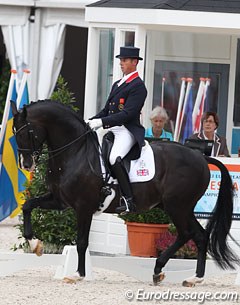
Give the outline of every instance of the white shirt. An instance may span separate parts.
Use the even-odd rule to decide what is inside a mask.
[[[123,77],[117,85],[118,85],[118,87],[123,84],[123,83],[135,73],[138,72],[136,70],[128,74],[123,76]]]
[[[214,146],[212,147],[211,156],[214,156]],[[203,135],[205,140],[209,140],[206,136],[203,130]],[[215,143],[216,139],[215,133],[214,132],[213,140]]]

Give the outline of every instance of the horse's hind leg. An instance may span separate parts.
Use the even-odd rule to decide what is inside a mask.
[[[165,266],[168,261],[189,239],[189,237],[187,234],[182,236],[178,235],[178,236],[174,244],[173,244],[166,250],[157,258],[154,270],[153,281],[154,284],[156,285],[161,282],[164,278],[165,276],[163,272],[162,273],[162,268]]]
[[[184,286],[192,286],[203,281],[204,271],[205,273],[206,254],[208,241],[208,237],[205,230],[201,226],[193,214],[191,216],[187,215],[185,217],[178,219],[178,213],[173,214],[171,217],[173,222],[176,227],[178,234],[178,236],[174,244],[172,245],[157,258],[155,267],[154,271],[153,280],[154,284],[157,284],[163,280],[164,276],[162,269],[166,264],[171,257],[185,244],[188,240],[193,239],[198,249],[198,257],[197,264],[196,275],[190,278],[186,279],[183,283]],[[171,214],[169,210],[169,214]],[[184,219],[184,221],[181,220]]]
[[[196,245],[198,249],[198,256],[197,261],[196,274],[193,276],[183,281],[183,286],[193,287],[196,283],[201,283],[204,279],[205,270],[206,262],[206,258],[208,242],[209,237],[206,231],[200,224],[197,220],[194,215],[193,216],[190,222],[190,226],[192,231],[192,238]]]

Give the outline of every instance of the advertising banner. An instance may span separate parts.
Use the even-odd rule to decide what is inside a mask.
[[[194,211],[195,215],[199,218],[208,218],[211,214],[214,208],[218,196],[221,179],[221,174],[218,168],[212,165],[209,165],[210,171],[211,172],[210,181],[207,189],[205,193],[201,199],[200,199],[195,207]],[[224,163],[228,170],[233,181],[234,197],[233,219],[240,220],[240,189],[239,191],[240,183],[240,161],[237,159],[234,160],[239,164],[233,164],[234,161],[233,158],[217,158],[223,163]]]

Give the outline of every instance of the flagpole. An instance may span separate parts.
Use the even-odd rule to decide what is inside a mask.
[[[179,129],[178,127],[177,141],[179,141],[180,134],[182,126],[183,120],[184,115],[187,103],[188,98],[192,84],[192,78],[187,78],[187,85],[186,92],[183,105],[182,110],[182,114],[180,118]]]
[[[14,69],[12,69],[11,72],[7,94],[4,111],[3,115],[1,128],[0,133],[0,148],[2,145],[5,132],[6,126],[8,119],[10,107],[10,101],[12,93],[14,82],[14,81],[16,78],[17,71]]]
[[[164,91],[165,83],[165,79],[163,76],[162,81],[162,87],[161,98],[161,102],[160,106],[163,107],[164,107]]]
[[[205,102],[207,90],[210,85],[211,79],[209,78],[204,79],[206,80],[205,86],[204,89],[204,96],[203,94],[204,98],[204,100]]]
[[[177,141],[178,127],[179,125],[180,117],[182,106],[183,101],[184,97],[185,87],[186,78],[182,77],[181,79],[182,81],[181,86],[179,99],[177,113],[175,128],[174,133],[174,141]]]
[[[21,82],[18,94],[16,103],[17,107],[18,110],[21,102],[21,101],[25,86],[26,85],[28,76],[30,72],[30,70],[26,69],[24,69],[23,72],[24,72]]]
[[[204,93],[205,81],[206,79],[201,77],[200,80],[199,88],[198,91],[197,96],[195,101],[194,110],[193,108],[192,118],[193,130],[194,132],[194,128],[198,113],[199,109],[202,99]]]

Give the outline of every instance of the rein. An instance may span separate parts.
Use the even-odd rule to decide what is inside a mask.
[[[88,130],[84,133],[75,139],[65,145],[64,145],[53,150],[41,151],[42,156],[51,153],[49,154],[53,154],[43,161],[42,162],[45,162],[49,160],[54,158],[66,150],[72,145],[80,140],[85,136],[89,134],[91,136],[92,136],[94,147],[97,153],[100,155],[102,154],[101,147],[99,144],[95,134],[89,127]],[[40,147],[44,144],[39,142],[39,148],[36,148],[35,141],[37,138],[37,136],[34,136],[34,131],[32,127],[30,122],[27,122],[26,124],[22,126],[17,130],[14,127],[13,130],[14,135],[16,135],[20,132],[26,128],[28,128],[28,132],[30,136],[31,146],[31,148],[27,149],[22,148],[18,148],[18,152],[30,152],[34,159],[39,157],[40,153]],[[97,176],[102,178],[103,180],[103,174],[99,175],[94,168],[90,160],[89,159],[89,143],[88,139],[86,142],[86,148],[87,160],[90,168],[93,173]],[[109,174],[108,176],[106,172],[105,182],[109,179]]]
[[[28,121],[26,124],[21,127],[17,130],[13,129],[13,131],[14,135],[15,135],[24,129],[28,127],[30,127],[31,129],[28,130],[29,134],[30,134],[31,144],[32,148],[25,149],[23,148],[18,148],[18,151],[21,152],[30,152],[33,156],[37,156],[40,154],[39,149],[36,149],[35,147],[35,143],[34,138],[37,139],[37,136],[34,137],[34,132],[32,128],[31,127],[31,125]],[[92,132],[91,128],[84,133],[72,141],[68,143],[67,144],[53,150],[49,150],[46,152],[42,152],[42,154],[49,154],[47,153],[55,154],[50,157],[47,160],[51,159],[58,155],[67,149],[72,145],[78,141],[83,137]],[[40,146],[44,144],[42,143],[40,143]]]
[[[70,146],[81,139],[82,137],[87,135],[89,133],[93,131],[90,129],[88,130],[83,134],[67,144],[63,146],[53,150],[48,150],[48,152],[53,153],[59,152],[60,153],[65,150]]]
[[[72,141],[68,143],[65,145],[53,150],[49,150],[43,154],[47,154],[49,153],[54,154],[52,155],[44,161],[47,161],[54,158],[66,150],[72,145],[78,141],[83,137],[92,132],[92,130],[90,129],[88,130],[83,134]]]

